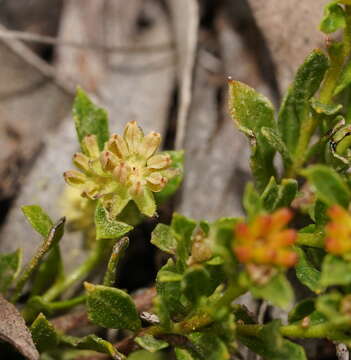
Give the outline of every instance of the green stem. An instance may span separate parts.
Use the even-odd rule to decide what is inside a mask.
[[[213,315],[205,311],[201,312],[193,316],[178,323],[174,327],[173,332],[179,334],[185,334],[208,325],[214,321]],[[213,306],[211,306],[214,312],[223,307],[228,306],[237,298],[245,293],[248,290],[245,288],[240,286],[236,283],[229,284],[226,290],[223,294]]]
[[[302,338],[328,338],[331,331],[335,329],[335,326],[330,323],[321,323],[323,324],[318,324],[305,328],[299,325],[288,325],[280,327],[280,333],[284,336]]]
[[[106,251],[106,242],[102,240],[96,241],[96,247],[92,251],[88,258],[78,267],[60,282],[54,284],[43,296],[43,300],[47,302],[51,302],[59,296],[63,292],[77,282],[82,280],[87,277],[94,268],[99,265],[104,258]]]
[[[189,318],[174,324],[171,334],[176,334],[183,335],[194,331],[202,328],[210,324],[214,321],[213,315],[203,310],[198,312],[197,314]],[[238,297],[244,294],[248,289],[241,287],[235,283],[231,283],[233,284],[229,284],[226,290],[216,303],[211,306],[211,307],[215,313],[218,309],[223,306],[228,306]],[[162,326],[156,325],[141,330],[139,336],[147,334],[155,336],[164,334],[169,332],[165,330]]]
[[[81,295],[67,300],[52,302],[48,304],[48,308],[53,312],[65,310],[68,310],[76,306],[85,302],[86,300],[86,295]]]
[[[49,313],[50,315],[58,311],[68,310],[86,301],[86,295],[82,295],[77,297],[67,300],[45,303],[43,301],[43,307],[38,308],[29,302],[27,304],[21,311],[23,317],[27,324],[31,322],[35,319],[39,312],[43,311],[45,313]]]
[[[299,137],[296,149],[296,154],[293,165],[287,172],[287,177],[294,177],[306,160],[308,154],[307,149],[310,142],[312,136],[315,131],[318,124],[318,118],[310,114],[309,114],[305,121],[303,121],[300,132],[300,137]]]
[[[336,329],[336,325],[329,323],[324,323],[322,324],[318,324],[305,328],[300,325],[288,325],[280,327],[280,331],[281,335],[288,337],[301,338],[333,338],[332,334]],[[236,328],[238,335],[249,336],[258,336],[264,325],[248,324],[237,324]]]

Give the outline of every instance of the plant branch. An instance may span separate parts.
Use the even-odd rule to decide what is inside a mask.
[[[106,245],[105,241],[98,240],[95,247],[92,251],[87,259],[78,267],[65,278],[52,286],[43,296],[43,301],[50,302],[55,299],[63,292],[77,282],[82,280],[88,276],[95,267],[99,265],[104,258],[106,251]]]
[[[57,38],[28,32],[9,30],[5,30],[1,29],[0,32],[0,38],[6,39],[10,39],[20,40],[28,42],[40,43],[50,45],[64,46],[69,47],[86,50],[100,51],[126,53],[139,53],[162,52],[172,50],[174,44],[170,43],[159,44],[144,46],[122,46],[124,45],[116,46],[109,46],[109,47],[94,43],[82,43],[73,41],[61,40]]]

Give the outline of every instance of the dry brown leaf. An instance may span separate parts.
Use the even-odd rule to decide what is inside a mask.
[[[0,339],[11,344],[20,353],[29,360],[39,360],[39,354],[33,342],[30,332],[26,326],[24,320],[14,305],[8,302],[4,297],[0,295]]]

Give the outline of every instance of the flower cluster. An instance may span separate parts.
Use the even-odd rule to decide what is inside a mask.
[[[141,212],[149,217],[156,214],[156,206],[153,192],[160,192],[171,178],[177,174],[176,170],[170,168],[172,161],[170,155],[166,153],[156,153],[160,145],[161,139],[160,134],[153,132],[145,136],[135,121],[126,124],[123,136],[114,133],[105,145],[104,150],[100,152],[95,134],[84,137],[82,146],[84,153],[76,153],[73,158],[74,165],[81,171],[72,170],[65,173],[64,178],[68,184],[81,190],[81,195],[94,200],[100,198],[110,217],[114,218],[121,213],[130,200],[134,201]]]
[[[328,210],[328,214],[331,220],[326,226],[326,236],[325,247],[328,252],[336,255],[340,255],[347,258],[351,258],[351,216],[347,210],[338,205],[334,205]]]
[[[235,239],[233,249],[239,261],[248,265],[269,265],[269,267],[280,267],[287,268],[296,264],[297,260],[297,254],[292,250],[291,245],[293,245],[296,239],[296,231],[292,229],[283,229],[292,218],[292,213],[289,209],[283,208],[269,215],[263,215],[256,217],[252,223],[248,224],[243,222],[238,224],[235,228]]]

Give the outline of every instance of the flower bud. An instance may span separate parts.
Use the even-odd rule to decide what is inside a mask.
[[[128,146],[129,152],[129,153],[133,154],[137,153],[141,142],[143,138],[143,133],[139,126],[138,126],[136,121],[130,121],[132,122],[128,122],[125,128],[123,136]]]
[[[87,181],[88,180],[86,175],[80,172],[75,170],[71,170],[64,173],[64,178],[67,184],[68,184],[75,187],[81,187],[85,185],[86,185]]]
[[[129,152],[127,144],[123,137],[117,134],[113,134],[107,143],[106,148],[119,158],[121,159],[125,159],[129,154]]]
[[[168,181],[168,179],[160,174],[159,172],[154,172],[156,173],[153,173],[146,178],[147,184],[149,189],[154,192],[158,192],[162,190],[164,188]]]
[[[107,151],[102,151],[100,159],[103,171],[112,172],[117,165],[118,165],[118,160],[115,155],[111,152]]]
[[[147,167],[151,169],[161,170],[166,168],[170,166],[172,161],[170,156],[167,154],[159,154],[151,157],[147,162]]]
[[[91,159],[92,158],[98,158],[100,154],[100,152],[98,144],[96,135],[92,134],[93,135],[87,135],[83,140],[82,145],[85,151]]]
[[[239,261],[245,264],[250,265],[254,264],[275,267],[289,268],[296,264],[297,260],[297,255],[291,247],[295,243],[297,235],[295,230],[291,229],[284,229],[284,227],[292,217],[292,213],[287,209],[281,209],[269,215],[262,215],[257,217],[250,224],[242,223],[237,224],[235,228],[235,237],[233,245],[233,249]]]
[[[90,171],[89,164],[89,158],[85,155],[81,153],[75,153],[73,157],[73,162],[76,167],[81,170],[85,172],[89,172]]]
[[[168,179],[168,180],[172,178],[181,174],[181,170],[180,169],[172,168],[168,168],[170,169],[162,170],[162,175]]]
[[[142,155],[147,159],[154,155],[154,154],[160,146],[161,138],[160,134],[156,132],[152,132],[145,136],[141,143],[139,150],[141,154]]]
[[[117,164],[113,171],[113,175],[121,184],[125,184],[127,181],[130,174],[130,168],[125,162],[121,162]]]
[[[201,228],[202,227],[198,227],[195,231],[192,237],[192,244],[191,255],[188,260],[188,265],[192,265],[194,264],[201,263],[210,259],[213,255],[210,245],[208,244],[208,240],[205,233]]]

